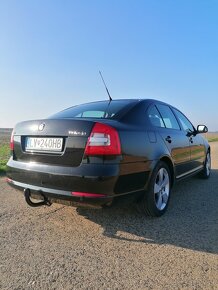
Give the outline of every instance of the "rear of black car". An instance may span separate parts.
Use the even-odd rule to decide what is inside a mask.
[[[70,108],[54,115],[47,119],[30,121],[19,123],[14,129],[11,140],[11,149],[12,155],[7,165],[8,167],[7,175],[9,184],[25,191],[28,196],[40,199],[44,199],[56,202],[67,202],[73,204],[80,202],[92,204],[104,204],[110,202],[114,196],[122,195],[132,191],[140,190],[143,186],[144,181],[144,175],[138,175],[136,186],[131,182],[131,172],[134,176],[134,169],[129,171],[126,166],[124,160],[124,156],[125,152],[122,152],[122,142],[128,141],[122,138],[122,126],[125,128],[121,123],[122,118],[137,105],[138,100],[120,100],[110,102],[106,101],[87,104]],[[143,182],[140,183],[140,177]]]

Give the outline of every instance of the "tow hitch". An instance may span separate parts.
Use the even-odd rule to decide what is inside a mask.
[[[51,206],[51,202],[48,200],[46,196],[41,193],[40,192],[41,196],[42,194],[43,200],[39,202],[34,202],[29,198],[31,197],[30,193],[30,189],[26,188],[25,190],[24,188],[24,192],[25,200],[29,206],[33,207],[37,207],[45,205],[50,206]]]

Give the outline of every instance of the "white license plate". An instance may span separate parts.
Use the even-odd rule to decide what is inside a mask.
[[[45,151],[49,151],[58,152],[62,151],[63,143],[63,138],[45,138],[31,137],[27,137],[26,140],[26,145],[25,147],[26,151],[41,151],[39,152]]]

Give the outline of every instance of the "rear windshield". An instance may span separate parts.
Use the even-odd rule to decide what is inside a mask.
[[[126,110],[129,106],[134,105],[135,102],[133,102],[129,100],[118,100],[114,101],[110,101],[112,102],[106,101],[89,103],[71,107],[55,114],[49,117],[52,118],[96,118],[103,119],[101,118],[108,119],[116,119],[122,112]]]

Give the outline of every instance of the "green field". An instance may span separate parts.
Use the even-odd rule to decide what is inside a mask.
[[[6,168],[6,164],[10,156],[10,137],[12,129],[0,129],[0,175],[4,175],[5,173]]]
[[[3,144],[5,145],[0,145],[0,175],[5,174],[6,166],[6,164],[10,156],[10,149],[8,145],[9,144]]]
[[[204,138],[205,136],[207,138],[209,142],[214,142],[218,141],[218,133],[209,133],[211,132],[204,134]]]

